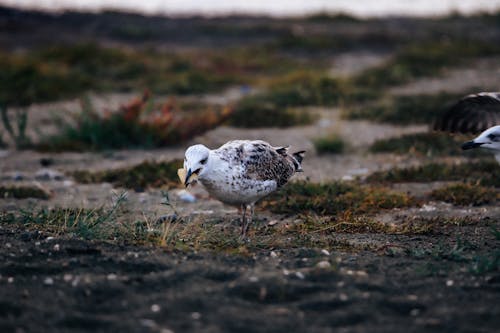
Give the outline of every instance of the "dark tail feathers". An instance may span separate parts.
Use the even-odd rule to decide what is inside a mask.
[[[302,172],[303,170],[301,166],[301,164],[303,160],[305,152],[306,151],[300,151],[292,154],[292,155],[297,162],[297,163],[295,166],[296,170],[294,171],[298,172]]]

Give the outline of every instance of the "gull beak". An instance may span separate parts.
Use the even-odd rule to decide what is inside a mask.
[[[478,143],[473,141],[469,141],[462,144],[461,148],[464,150],[468,150],[470,149],[477,148],[483,145],[485,143]]]
[[[184,183],[184,184],[187,188],[191,183],[196,182],[198,175],[195,171],[194,173],[189,169],[186,175]]]

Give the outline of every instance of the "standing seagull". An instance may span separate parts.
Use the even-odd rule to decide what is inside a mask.
[[[482,132],[493,126],[500,124],[500,92],[480,92],[482,93],[472,94],[464,97],[450,107],[438,121],[434,125],[434,130],[443,131],[465,133],[477,133]]]
[[[242,224],[241,235],[245,236],[253,217],[255,202],[286,184],[295,173],[302,171],[301,164],[305,151],[300,151],[292,154],[288,154],[288,147],[273,147],[269,143],[259,140],[252,141],[248,140],[236,140],[228,142],[217,149],[211,150],[205,146],[200,144],[189,147],[185,153],[184,168],[178,170],[179,177],[186,187],[198,179],[213,197],[227,204],[242,207]],[[246,218],[247,205],[250,205],[250,219]]]
[[[500,163],[500,126],[496,126],[492,127],[483,132],[477,137],[471,141],[466,142],[462,145],[462,149],[466,150],[474,148],[479,148],[479,147],[488,149],[493,151],[495,155],[496,160]]]

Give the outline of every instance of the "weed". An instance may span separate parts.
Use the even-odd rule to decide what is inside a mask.
[[[35,186],[30,187],[26,186],[0,186],[0,198],[13,198],[17,199],[32,198],[44,199],[45,200],[50,198],[50,193],[43,189],[39,187]]]
[[[147,187],[178,186],[177,175],[177,170],[182,163],[179,159],[168,162],[152,162],[146,161],[135,166],[127,168],[90,172],[85,170],[79,171],[75,171],[72,175],[76,181],[83,183],[94,183],[107,182],[112,183],[116,186],[120,186],[137,190],[142,190]]]
[[[315,147],[318,154],[324,154],[328,153],[333,154],[339,154],[344,152],[346,144],[340,136],[334,134],[326,137],[318,138],[313,141]]]
[[[470,267],[470,271],[474,274],[479,275],[483,275],[492,272],[500,270],[500,251],[496,250],[491,254],[479,256],[475,257],[471,266]]]
[[[76,118],[76,125],[66,124],[60,134],[45,139],[37,148],[41,150],[57,151],[72,150],[99,150],[129,148],[147,148],[178,144],[184,141],[215,127],[226,120],[232,113],[232,109],[218,109],[209,107],[201,108],[197,105],[191,110],[182,110],[194,106],[189,104],[180,106],[173,100],[168,101],[162,105],[155,106],[147,90],[141,98],[137,98],[122,106],[118,111],[102,115],[93,106],[88,98],[82,100],[82,111]]]
[[[26,133],[26,129],[28,120],[28,113],[26,110],[20,111],[15,112],[15,126],[13,126],[11,119],[8,114],[7,107],[0,107],[0,116],[4,127],[8,134],[9,134],[17,149],[27,148],[31,146],[31,140],[27,137]],[[0,145],[4,144],[0,139]]]
[[[473,185],[465,183],[451,185],[435,190],[430,194],[433,199],[451,203],[455,205],[469,205],[478,206],[495,202],[500,198],[500,194],[496,189],[477,185]]]

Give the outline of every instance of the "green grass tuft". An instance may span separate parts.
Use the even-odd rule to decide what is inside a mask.
[[[332,135],[324,137],[315,139],[313,143],[318,154],[339,154],[344,152],[346,145],[344,141],[340,136],[336,135]]]
[[[112,183],[117,186],[139,190],[142,190],[147,187],[178,186],[177,171],[182,165],[181,159],[168,162],[151,162],[147,161],[132,167],[92,172],[84,170],[72,172],[72,175],[76,181],[83,183],[96,183],[107,182]]]

